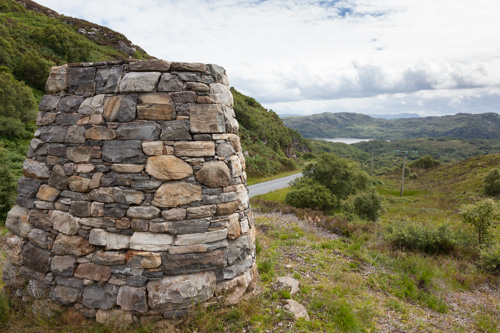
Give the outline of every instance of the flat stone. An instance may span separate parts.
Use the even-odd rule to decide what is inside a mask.
[[[238,210],[239,206],[239,204],[237,201],[234,201],[230,202],[217,204],[216,215],[218,216],[229,215],[233,213]]]
[[[169,249],[169,254],[186,254],[199,253],[203,253],[208,251],[208,247],[204,244],[194,244],[196,245],[182,246],[174,246]]]
[[[216,288],[216,277],[214,272],[204,272],[200,273],[177,276],[169,276],[157,281],[151,281],[147,283],[148,299],[148,305],[153,310],[171,310],[184,309],[206,301],[212,297]]]
[[[23,173],[25,177],[33,178],[38,179],[47,179],[51,176],[50,175],[47,165],[44,163],[39,162],[29,159],[25,159],[23,163]]]
[[[130,207],[127,211],[127,217],[131,218],[140,219],[152,219],[159,216],[160,212],[161,211],[157,208],[152,206],[142,206],[138,207]]]
[[[170,69],[173,71],[177,71],[196,72],[206,72],[208,67],[204,64],[200,63],[196,63],[176,62],[172,62],[171,65]]]
[[[50,271],[51,259],[50,251],[44,250],[39,248],[35,246],[28,242],[23,248],[22,255],[24,268],[25,267],[44,274]]]
[[[231,92],[228,86],[220,83],[214,83],[210,84],[210,98],[212,99],[213,103],[219,104],[223,104],[228,106],[231,107],[233,106],[233,97]]]
[[[139,96],[137,110],[137,115],[138,119],[155,120],[173,120],[175,117],[175,108],[171,98],[168,94],[156,93],[158,94],[148,94]]]
[[[91,215],[91,203],[86,201],[72,201],[70,207],[70,212],[73,216],[82,217],[90,217]]]
[[[173,75],[169,73],[163,73],[161,77],[160,81],[158,85],[158,91],[163,91],[167,92],[180,91],[184,89],[184,83],[175,75]]]
[[[50,218],[48,217],[46,213],[44,213],[34,210],[30,210],[28,216],[28,222],[30,226],[47,231],[51,231],[52,227],[52,222]],[[6,227],[7,225],[7,220],[6,222]]]
[[[118,85],[119,80],[123,72],[123,66],[112,66],[114,67],[102,68],[98,69],[96,75],[96,93],[100,94],[103,93],[114,93]]]
[[[183,205],[188,204],[195,201],[200,201],[202,197],[201,196],[202,191],[200,186],[193,185],[185,183],[166,183],[161,185],[155,194],[154,200],[152,202],[153,205],[160,207],[175,207]]]
[[[144,165],[128,164],[114,164],[111,166],[111,170],[115,172],[122,173],[137,173],[141,172],[144,168]]]
[[[177,235],[173,244],[176,246],[181,246],[199,244],[203,244],[213,242],[227,238],[228,232],[225,228],[221,230],[218,230],[202,233],[185,234]]]
[[[91,179],[78,176],[70,176],[68,180],[69,188],[73,191],[86,193],[90,191],[90,183]]]
[[[187,82],[186,85],[186,89],[191,91],[202,92],[209,92],[210,90],[210,89],[209,85],[199,82]]]
[[[102,115],[104,110],[104,101],[105,95],[102,94],[87,98],[80,104],[78,112],[79,114],[88,115]]]
[[[126,282],[128,286],[137,287],[143,287],[148,280],[148,278],[144,276],[139,276],[134,275],[127,277]]]
[[[216,206],[214,205],[208,205],[204,206],[192,207],[187,208],[187,215],[189,219],[196,219],[201,218],[210,217],[214,216],[216,210]]]
[[[142,145],[143,150],[146,155],[153,156],[163,155],[164,149],[164,145],[162,141],[153,141],[149,142],[143,142]]]
[[[190,124],[189,120],[175,120],[173,121],[168,121],[164,122],[161,128],[161,132],[160,139],[162,140],[171,141],[188,140],[192,139],[190,132]]]
[[[77,147],[69,147],[66,149],[66,153],[65,157],[73,162],[78,163],[87,163],[90,161],[91,157],[91,151],[92,147],[88,146],[79,146]]]
[[[161,73],[157,72],[130,72],[124,75],[120,81],[119,88],[119,92],[153,92],[160,78]]]
[[[104,103],[104,119],[109,122],[116,122],[114,121],[123,122],[131,121],[136,118],[137,96],[123,95],[121,96],[113,96],[105,98]]]
[[[38,129],[35,133],[35,137],[39,137],[42,141],[50,143],[63,143],[65,139],[67,130],[69,128],[66,126],[43,126]]]
[[[169,70],[170,68],[170,62],[164,60],[156,59],[150,59],[146,60],[142,60],[134,61],[129,63],[129,70],[134,72],[145,71],[156,71],[165,72]]]
[[[226,129],[225,126],[225,120],[223,111],[220,105],[216,104],[189,104],[190,118],[190,129],[191,133],[224,133]]]
[[[125,261],[126,257],[124,253],[113,251],[107,251],[103,252],[98,252],[93,256],[92,261],[93,263],[101,265],[109,265],[107,266],[121,265],[125,264],[126,260]]]
[[[41,100],[39,106],[39,110],[42,111],[53,111],[57,109],[59,104],[61,100],[61,96],[48,95],[44,95]]]
[[[287,303],[284,307],[285,309],[289,311],[294,315],[294,319],[297,320],[301,318],[303,318],[307,321],[311,320],[310,319],[310,318],[305,307],[297,302],[291,299],[288,299],[284,301]]]
[[[99,229],[92,229],[91,231],[90,229],[89,239],[89,243],[93,245],[102,246],[106,246],[107,244],[108,234],[105,230]]]
[[[216,295],[222,298],[225,305],[234,305],[238,303],[244,295],[250,285],[252,281],[252,274],[251,270],[249,270],[241,275],[231,280],[226,281],[222,281],[217,284],[217,288]]]
[[[57,93],[66,90],[68,86],[68,82],[69,68],[66,64],[62,66],[55,66],[51,68],[48,79],[47,78],[45,89],[48,94]]]
[[[166,181],[171,180],[180,180],[193,175],[193,171],[190,165],[185,162],[179,158],[169,155],[163,155],[161,156],[155,156],[149,157],[147,163],[146,168],[146,172],[150,175],[158,179]]]
[[[103,187],[92,190],[89,194],[90,201],[91,200],[96,201],[104,203],[113,203],[114,201],[113,187]]]
[[[113,188],[113,193],[115,200],[115,202],[129,205],[132,204],[138,205],[144,200],[145,196],[143,192],[130,189],[122,189],[118,187]]]
[[[233,214],[228,217],[229,223],[228,228],[227,226],[228,235],[228,239],[234,239],[239,237],[241,233],[241,229],[239,221],[239,214],[235,213],[237,214]]]
[[[178,92],[172,92],[169,94],[174,102],[180,104],[195,103],[197,100],[197,95],[195,92],[191,91],[182,91]],[[187,108],[187,106],[183,104],[183,108]]]
[[[213,188],[218,187],[225,187],[229,185],[231,178],[229,169],[225,162],[221,161],[210,161],[204,163],[202,169],[196,173],[196,180],[201,183],[208,186]]]
[[[208,65],[207,66],[215,81],[215,82],[224,84],[228,86],[229,86],[229,83],[227,78],[225,69],[222,67],[218,65],[212,64]]]
[[[135,232],[130,239],[130,248],[135,250],[144,251],[165,251],[169,248],[173,241],[173,236],[166,234],[162,234],[146,232]]]
[[[66,255],[81,256],[86,255],[94,251],[94,247],[84,238],[77,236],[68,236],[61,233],[57,236],[52,248],[52,252],[57,255]]]
[[[125,285],[120,287],[117,299],[117,303],[123,310],[132,311],[136,311],[141,313],[145,313],[148,309],[147,302],[146,293],[144,289],[132,287]]]
[[[80,106],[84,100],[84,97],[80,96],[79,96],[69,95],[71,96],[66,96],[61,99],[60,104],[58,110],[61,112],[71,113],[74,112],[78,112]]]
[[[124,123],[117,128],[116,133],[118,139],[131,140],[157,140],[160,132],[160,125],[152,121],[136,121],[138,122]]]
[[[65,139],[65,143],[74,144],[80,144],[85,143],[86,139],[85,134],[85,129],[83,126],[79,126],[75,125],[76,126],[70,126],[68,129]]]
[[[254,261],[253,257],[250,255],[245,258],[245,259],[234,264],[229,266],[224,267],[222,271],[222,278],[226,280],[231,279],[243,273],[252,267]]]
[[[217,148],[216,152],[219,157],[229,157],[235,154],[236,153],[234,149],[231,144],[227,143],[222,143],[218,145]]]
[[[128,206],[127,205],[119,204],[106,204],[104,205],[104,209],[103,216],[104,216],[112,218],[123,218],[125,215],[128,208]]]
[[[37,114],[36,121],[36,125],[39,126],[45,126],[54,123],[56,118],[58,114],[57,113],[45,112],[40,112]]]
[[[64,286],[60,286],[58,285],[52,289],[49,296],[51,300],[52,300],[58,304],[63,305],[68,305],[72,304],[76,302],[81,293],[80,289]]]
[[[93,280],[94,281],[108,281],[111,276],[111,268],[108,266],[91,263],[83,263],[78,266],[74,274],[76,278]]]
[[[123,163],[134,164],[145,163],[146,157],[142,150],[142,146],[141,141],[137,140],[122,140],[118,141],[103,141],[102,156],[103,161],[107,162],[116,163]]]
[[[132,187],[133,188],[137,190],[146,191],[156,190],[162,183],[162,181],[156,180],[138,180],[133,182]]]
[[[132,314],[127,311],[116,309],[108,310],[106,311],[101,309],[96,312],[96,321],[101,324],[113,327],[126,327],[132,324],[134,320]]]
[[[231,265],[243,260],[252,254],[253,250],[253,243],[248,235],[244,235],[237,238],[233,240],[228,241],[227,251],[228,249],[227,256],[228,264]]]
[[[33,228],[29,222],[28,213],[28,209],[15,205],[8,213],[5,221],[5,225],[8,230],[17,235],[22,237],[26,237]]]
[[[62,166],[58,165],[55,165],[52,170],[48,183],[48,185],[58,189],[61,190],[66,190],[68,187],[68,179]]]
[[[130,236],[116,233],[108,233],[107,238],[107,243],[106,250],[115,250],[128,249],[130,244]]]
[[[24,177],[20,177],[18,180],[18,194],[21,196],[28,198],[35,198],[42,183],[42,181],[37,179]]]
[[[202,81],[200,73],[192,72],[176,72],[175,75],[176,75],[182,80],[186,82],[200,82]]]
[[[72,277],[74,273],[77,264],[76,263],[76,258],[71,256],[57,256],[57,255],[53,257],[51,264],[51,270],[54,275],[66,277]]]
[[[58,211],[53,211],[51,217],[54,229],[64,234],[69,235],[75,235],[79,232],[80,226],[79,221],[70,214],[66,212]]]
[[[96,69],[95,67],[69,67],[69,84],[68,91],[77,95],[82,95],[94,92],[94,81],[95,77]]]
[[[92,173],[94,170],[95,172],[95,165],[94,165],[90,163],[85,163],[87,164],[76,164],[74,167],[74,172],[76,173],[85,174]]]
[[[116,138],[116,135],[113,130],[110,129],[104,126],[95,126],[88,129],[85,134],[86,138],[92,140],[112,140]]]
[[[56,200],[59,195],[61,191],[48,185],[43,184],[45,185],[41,185],[36,196],[37,199],[45,201],[49,201],[52,202]]]
[[[180,221],[186,219],[187,214],[187,210],[183,208],[172,208],[174,209],[165,210],[161,212],[162,217],[166,220],[173,221]]]
[[[206,232],[210,225],[210,221],[207,217],[206,219],[187,220],[181,221],[175,221],[169,222],[168,228],[168,232],[172,234],[185,234],[202,233]]]
[[[170,275],[187,274],[210,270],[221,269],[225,263],[226,254],[224,249],[220,249],[212,251],[199,253],[177,254],[162,254],[162,268],[165,274]]]
[[[118,290],[118,286],[107,284],[106,286],[92,285],[84,288],[82,296],[83,305],[88,308],[96,308],[105,310],[109,310],[115,305],[117,297]]]
[[[73,288],[82,289],[83,287],[83,280],[74,278],[67,278],[59,276],[56,276],[56,281],[57,285],[60,285],[69,287]]]
[[[162,262],[160,254],[149,252],[128,251],[127,256],[128,260],[127,264],[133,268],[137,268],[152,269],[160,267]]]
[[[213,141],[197,141],[193,142],[185,141],[179,141],[174,143],[174,151],[176,156],[202,157],[207,156],[215,156],[215,145]]]
[[[58,127],[62,129],[63,127],[62,125],[76,125],[79,120],[81,116],[75,113],[76,114],[58,114],[56,118],[55,123],[59,126],[52,126],[54,127]],[[68,129],[72,126],[64,126],[63,132],[59,133],[51,133],[47,132],[42,129],[43,135],[39,136],[44,140],[47,140],[47,142],[66,142]],[[64,139],[61,138],[64,133]]]

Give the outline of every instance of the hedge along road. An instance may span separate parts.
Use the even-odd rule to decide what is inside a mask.
[[[270,192],[276,190],[288,187],[289,186],[289,182],[303,175],[302,173],[298,173],[292,175],[281,178],[260,183],[248,186],[249,192],[249,197],[252,197]]]

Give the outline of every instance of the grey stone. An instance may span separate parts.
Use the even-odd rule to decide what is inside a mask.
[[[23,173],[25,177],[40,179],[48,179],[50,176],[49,170],[46,164],[29,159],[25,159],[23,163]]]
[[[88,200],[88,196],[87,194],[70,191],[62,191],[60,195],[61,197],[70,198],[73,200],[81,201],[85,201]]]
[[[204,272],[183,276],[173,276],[165,277],[158,281],[150,281],[147,286],[148,296],[148,305],[153,310],[171,310],[184,309],[190,307],[194,304],[201,303],[211,298],[214,293],[216,286],[216,278],[214,272]]]
[[[111,309],[115,305],[118,292],[118,287],[111,284],[108,284],[104,287],[97,285],[92,285],[84,288],[82,296],[83,305],[89,308],[96,308],[106,310]]]
[[[57,113],[45,112],[42,111],[38,113],[36,119],[36,125],[39,126],[45,126],[54,123],[57,116]],[[37,133],[40,134],[40,132]]]
[[[64,286],[60,286],[58,285],[52,289],[49,296],[51,300],[61,305],[69,305],[75,303],[80,295],[81,291],[80,289]]]
[[[216,206],[214,205],[209,205],[205,206],[191,207],[187,208],[187,213],[188,219],[194,219],[210,217],[214,216],[214,215],[216,211]]]
[[[216,204],[229,202],[237,200],[237,196],[235,192],[230,192],[228,193],[224,193],[217,195],[203,195],[202,200],[203,204]]]
[[[198,244],[203,244],[218,241],[227,238],[227,229],[217,230],[208,232],[200,233],[196,233],[177,235],[175,240],[174,245],[179,246]]]
[[[28,198],[35,198],[39,188],[41,186],[42,182],[42,181],[37,179],[24,177],[22,177],[18,179],[18,194],[21,196]]]
[[[78,112],[80,106],[84,99],[82,96],[73,96],[69,95],[71,96],[66,96],[62,98],[60,103],[59,110],[59,111],[67,113],[76,112]]]
[[[65,140],[66,143],[70,143],[74,144],[85,143],[86,139],[85,133],[86,131],[84,127],[75,125],[76,126],[70,126],[68,129]]]
[[[55,66],[51,68],[46,84],[45,89],[48,94],[56,93],[67,89],[68,85],[69,68],[66,64],[62,66]]]
[[[55,122],[58,125],[76,125],[80,119],[80,115],[78,114],[61,114],[57,115]],[[56,141],[59,142],[61,141]]]
[[[175,75],[176,75],[182,80],[188,82],[201,82],[201,75],[200,73],[190,72],[176,72]]]
[[[146,277],[142,276],[133,276],[135,275],[127,277],[126,281],[129,286],[138,287],[142,287],[146,283],[148,279]]]
[[[172,62],[170,67],[172,71],[176,71],[197,72],[204,72],[207,70],[207,66],[204,64],[200,63],[196,63],[176,62]]]
[[[184,86],[184,83],[175,75],[173,75],[169,73],[163,73],[161,77],[160,81],[158,85],[158,91],[165,91],[170,92],[175,91],[179,91],[183,90]]]
[[[179,92],[176,92],[170,93],[170,95],[172,99],[175,103],[180,103],[176,105],[177,109],[178,113],[179,112],[179,108],[181,105],[186,106],[185,103],[195,103],[197,100],[197,96],[195,92],[191,91],[183,91]],[[185,110],[187,109],[182,109]]]
[[[35,200],[33,199],[27,198],[20,196],[19,195],[16,199],[16,205],[28,209],[33,209],[35,206]]]
[[[96,93],[100,94],[101,93],[114,93],[118,85],[119,80],[123,72],[123,66],[113,66],[113,67],[98,69],[96,76]]]
[[[59,285],[73,288],[82,289],[83,287],[83,280],[74,278],[67,278],[59,276],[56,276],[56,281],[57,285]]]
[[[232,279],[246,271],[252,267],[254,260],[252,256],[247,256],[244,260],[240,261],[233,265],[224,267],[223,272],[223,279],[227,280],[228,279]]]
[[[52,111],[56,110],[58,106],[61,99],[59,96],[49,95],[44,95],[41,100],[39,106],[39,110],[42,111]]]
[[[153,92],[160,78],[161,73],[157,72],[131,72],[126,74],[122,78],[119,84],[119,92]]]
[[[48,144],[44,143],[42,140],[35,138],[30,141],[30,146],[26,156],[30,158],[38,156],[43,156],[47,155],[48,149]]]
[[[116,275],[119,277],[125,277],[133,275],[142,275],[144,271],[144,269],[139,268],[135,268],[127,266],[112,266],[111,269],[113,276]]]
[[[32,245],[31,243],[27,243],[24,247],[22,252],[23,262],[24,266],[38,272],[42,273],[46,273],[50,271],[50,267],[51,259],[50,251],[44,250]]]
[[[149,227],[149,220],[137,219],[133,219],[131,223],[131,226],[132,230],[141,232],[145,232],[148,231]]]
[[[87,93],[94,93],[94,80],[96,71],[96,67],[83,67],[79,68],[77,67],[73,67],[69,69],[69,84],[68,91],[77,95],[83,95]]]
[[[7,261],[4,266],[2,272],[2,278],[6,286],[12,287],[20,289],[24,288],[28,282],[28,278],[21,273],[21,267],[14,266],[10,261]]]
[[[130,236],[116,233],[108,233],[107,236],[107,241],[106,250],[113,250],[128,249],[130,244]]]
[[[223,104],[229,107],[233,107],[233,97],[231,92],[228,86],[223,84],[217,83],[212,83],[214,84],[210,84],[210,97],[214,103],[221,104]]]
[[[204,163],[202,169],[196,173],[196,180],[201,183],[208,186],[213,188],[218,187],[225,187],[229,185],[231,177],[229,169],[226,163],[222,161],[210,161]]]
[[[183,208],[172,208],[174,209],[165,210],[161,212],[162,217],[167,220],[172,221],[180,221],[185,219],[187,215],[187,210]]]
[[[121,265],[125,264],[125,260],[126,258],[125,253],[114,251],[106,251],[104,252],[98,252],[93,256],[92,261],[93,263],[103,265],[111,265],[109,266],[117,265]],[[93,229],[91,232],[92,233]]]
[[[225,69],[223,67],[216,65],[210,64],[212,65],[207,65],[210,72],[214,78],[216,83],[221,83],[227,86],[229,86],[229,82],[227,78]]]
[[[132,311],[136,311],[142,313],[146,312],[148,308],[147,303],[146,293],[144,289],[128,286],[124,285],[126,286],[121,286],[118,295],[117,299],[117,303],[123,310]]]
[[[39,280],[35,279],[29,279],[28,284],[26,288],[27,293],[33,298],[36,299],[46,299],[49,295],[50,290],[50,286],[44,281]]]
[[[66,190],[68,187],[68,179],[64,170],[62,166],[58,165],[55,165],[52,170],[50,177],[48,181],[48,185],[49,185],[60,190]]]
[[[143,272],[143,276],[147,277],[150,281],[153,280],[157,280],[162,278],[163,276],[163,271],[158,271],[152,270],[150,271],[146,270]]]
[[[102,158],[105,162],[120,163],[129,163],[133,164],[144,163],[146,157],[142,150],[142,146],[141,141],[135,140],[122,140],[120,141],[107,141],[103,142],[102,154]]]
[[[52,222],[50,218],[45,213],[34,210],[30,210],[32,211],[29,211],[28,221],[30,225],[36,228],[41,229],[47,231],[51,231],[52,227]]]
[[[123,95],[121,96],[116,96],[108,97],[104,99],[104,119],[109,122],[117,121],[120,122],[125,122],[134,120],[136,118],[137,96]]]
[[[168,232],[172,234],[187,234],[202,233],[206,232],[210,224],[210,219],[196,219],[194,220],[186,220],[182,221],[168,222],[170,223],[168,227]]]
[[[48,144],[47,147],[47,151],[48,155],[62,157],[64,157],[66,152],[66,145],[64,144],[58,144],[54,143],[52,144]]]
[[[152,219],[159,216],[161,210],[157,208],[152,206],[140,206],[138,207],[132,207],[128,208],[127,213],[127,217],[137,219]]]
[[[229,157],[235,154],[236,153],[231,144],[227,143],[222,143],[217,146],[216,152],[219,157]]]
[[[67,236],[63,234],[59,234],[56,238],[52,248],[52,252],[57,255],[68,255],[79,256],[86,255],[94,251],[94,247],[84,238],[77,236]]]
[[[189,129],[190,124],[188,120],[176,120],[172,121],[168,121],[164,122],[161,128],[161,132],[160,139],[169,141],[190,140],[192,139]]]
[[[96,201],[104,203],[112,203],[115,201],[112,187],[101,187],[91,191],[89,194],[89,199],[95,201]]]
[[[146,60],[143,60],[133,61],[129,63],[129,70],[138,72],[143,71],[156,71],[165,72],[169,70],[170,68],[170,62],[164,60],[158,59],[150,59]]]
[[[105,204],[104,207],[104,216],[109,217],[117,218],[121,218],[125,216],[126,213],[129,206],[117,204]]]
[[[114,187],[113,192],[114,198],[117,203],[126,204],[133,204],[138,205],[144,200],[145,196],[143,192],[130,189],[122,189],[118,187]]]
[[[28,209],[18,206],[14,206],[8,213],[5,221],[5,225],[8,230],[17,235],[23,237],[27,237],[28,233],[33,229],[29,222],[28,215]]]
[[[196,134],[194,135],[193,136],[193,140],[198,141],[212,141],[212,135],[210,134]]]
[[[199,82],[187,82],[186,85],[186,89],[191,91],[202,92],[209,92],[210,90],[210,89],[209,85]]]
[[[74,273],[76,266],[76,258],[71,256],[57,256],[57,255],[53,257],[51,264],[51,270],[54,275],[59,276],[68,277],[72,277]]]
[[[118,139],[135,140],[157,140],[160,132],[160,125],[152,121],[138,121],[136,122],[126,123],[122,124],[117,128],[116,133]]]
[[[53,211],[51,217],[53,228],[58,231],[64,234],[69,235],[75,235],[79,232],[80,226],[79,221],[70,214],[66,212],[57,211]]]
[[[5,236],[5,243],[6,247],[5,252],[7,260],[13,264],[18,266],[22,265],[23,261],[22,256],[22,252],[23,246],[27,243],[23,238],[16,235],[9,231]]]
[[[87,98],[80,104],[78,111],[79,114],[88,115],[102,115],[104,111],[104,101],[105,95],[102,94]]]
[[[214,104],[189,104],[190,118],[190,129],[191,133],[224,133],[226,129],[225,128],[225,120],[223,111],[220,105]]]
[[[36,245],[41,248],[45,249],[49,249],[51,248],[53,243],[53,239],[50,237],[50,234],[40,229],[32,229],[28,234],[28,238],[30,242]]]
[[[229,240],[227,248],[228,250],[227,254],[228,264],[231,265],[246,258],[247,256],[251,255],[253,250],[251,238],[247,235],[243,235],[233,240]]]
[[[287,303],[284,307],[284,308],[292,313],[293,313],[294,317],[295,320],[299,320],[300,318],[304,318],[305,322],[310,320],[310,318],[305,307],[294,300],[290,299],[287,299],[286,302]]]
[[[81,263],[76,269],[74,275],[75,278],[86,279],[90,280],[103,282],[108,281],[111,276],[111,268],[108,266],[91,263]]]
[[[90,217],[91,215],[91,203],[86,201],[73,201],[70,206],[70,213],[75,216],[80,217]]]
[[[162,183],[162,181],[152,180],[137,180],[132,183],[132,188],[137,189],[135,190],[147,191],[156,190]]]
[[[201,253],[171,254],[162,253],[162,269],[166,275],[170,275],[187,274],[210,270],[222,269],[225,263],[226,255],[226,251],[223,249],[219,249],[213,251]]]

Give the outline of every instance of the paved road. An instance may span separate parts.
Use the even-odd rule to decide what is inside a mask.
[[[293,175],[273,180],[260,183],[253,185],[248,186],[249,190],[249,197],[253,197],[258,195],[267,193],[276,190],[283,188],[288,187],[290,181],[298,177],[302,176],[302,173],[298,173]]]

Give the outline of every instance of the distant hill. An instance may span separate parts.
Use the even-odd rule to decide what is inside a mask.
[[[428,137],[432,138],[445,137],[465,139],[500,139],[500,116],[496,113],[470,114],[459,113],[451,116],[416,118],[387,120],[374,118],[366,115],[354,113],[323,113],[310,116],[285,118],[284,122],[286,126],[297,130],[305,137],[314,138],[312,137],[335,138],[341,137],[348,138],[358,138],[391,140]]]
[[[416,118],[421,118],[421,116],[415,113],[401,113],[399,114],[370,114],[368,115],[374,118],[389,119],[397,119]]]

